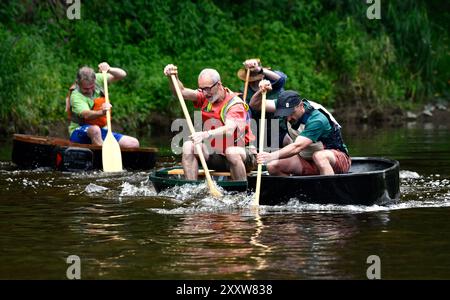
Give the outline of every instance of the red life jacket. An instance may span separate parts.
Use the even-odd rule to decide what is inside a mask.
[[[208,120],[209,127],[204,129],[207,130],[217,128],[225,125],[226,115],[229,109],[234,105],[243,105],[245,109],[245,128],[243,131],[238,128],[234,131],[233,137],[229,137],[225,136],[221,138],[215,136],[211,142],[211,146],[222,153],[225,153],[225,149],[230,146],[248,146],[255,138],[251,131],[250,124],[250,117],[247,111],[249,108],[245,102],[234,93],[227,88],[225,88],[225,99],[216,105],[204,100],[201,108],[202,116],[202,121],[204,125]]]
[[[75,82],[69,89],[68,94],[66,98],[66,111],[69,121],[72,121],[81,125],[87,125],[85,124],[93,125],[97,125],[101,128],[107,126],[107,120],[106,115],[98,117],[94,119],[86,119],[81,117],[76,114],[72,114],[72,108],[70,102],[70,98],[72,93],[76,88]],[[89,108],[92,110],[102,110],[102,105],[105,101],[105,97],[102,96],[94,99],[94,103],[92,107]]]

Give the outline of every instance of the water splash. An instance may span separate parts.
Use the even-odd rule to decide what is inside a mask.
[[[108,190],[108,188],[91,183],[89,183],[88,187],[87,185],[84,191],[85,193],[90,194],[101,193],[107,190]]]
[[[400,179],[416,179],[421,177],[417,172],[405,170],[404,171],[402,170],[399,175],[400,177]]]
[[[193,199],[202,199],[208,197],[208,189],[205,183],[197,185],[191,184],[187,184],[179,186],[174,187],[163,191],[158,195],[173,198],[176,202],[181,203]]]
[[[122,189],[119,196],[121,197],[126,196],[154,196],[156,195],[156,191],[152,190],[149,186],[144,183],[146,182],[141,182],[141,186],[136,186],[127,182],[125,182],[120,186]]]
[[[152,208],[151,211],[161,214],[191,214],[208,212],[209,213],[227,213],[238,210],[247,209],[252,201],[252,196],[248,195],[244,193],[228,192],[219,187],[219,188],[223,195],[221,198],[215,198],[210,195],[209,190],[205,182],[199,185],[188,184],[171,188],[161,192],[158,196],[168,197],[180,207],[170,209],[162,208]]]
[[[401,199],[396,203],[385,205],[374,205],[370,206],[354,205],[318,204],[314,204],[302,202],[295,198],[291,199],[286,203],[274,206],[259,206],[259,210],[260,214],[313,212],[330,213],[340,213],[344,212],[353,213],[359,213],[385,211],[416,208],[443,207],[450,207],[450,178],[444,178],[440,175],[423,176],[413,171],[401,171]],[[178,186],[160,193],[158,196],[169,197],[173,200],[178,207],[169,209],[161,208],[154,208],[150,210],[160,214],[191,214],[209,212],[219,212],[227,213],[231,211],[237,211],[244,212],[251,211],[251,205],[254,194],[236,193],[228,193],[223,190],[224,196],[221,200],[210,197],[206,183],[200,185],[188,185]]]

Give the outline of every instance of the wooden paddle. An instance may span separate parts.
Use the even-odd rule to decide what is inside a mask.
[[[215,186],[212,179],[207,165],[203,154],[201,144],[196,144],[195,147],[200,159],[201,164],[203,168],[209,189],[212,196],[218,198],[223,196],[221,192]],[[183,111],[185,117],[187,121],[191,134],[195,134],[195,129],[192,122],[183,97],[180,90],[177,79],[176,79],[175,75],[171,75],[171,79],[174,86]]]
[[[262,153],[264,150],[265,125],[265,121],[266,101],[266,94],[265,90],[262,94],[261,111],[260,125],[259,132],[259,153]],[[259,205],[260,191],[261,186],[262,164],[258,164],[257,175],[256,188],[252,205],[257,206]]]
[[[250,73],[250,69],[247,69],[246,73],[246,77],[244,87],[243,99],[246,103],[247,94],[248,90],[249,79]],[[258,58],[256,58],[256,62],[257,61],[259,65],[260,63],[260,59]]]
[[[246,101],[247,94],[248,90],[249,78],[250,73],[250,69],[247,69],[246,76],[245,85],[244,83],[244,88],[243,99],[245,103]]]
[[[108,110],[106,114],[107,118],[107,134],[105,139],[102,145],[102,156],[103,172],[122,172],[122,160],[120,147],[118,142],[115,138],[112,133],[111,126],[111,120],[110,111]],[[107,75],[106,71],[102,71],[104,83],[105,102],[109,104],[108,86],[108,82]]]

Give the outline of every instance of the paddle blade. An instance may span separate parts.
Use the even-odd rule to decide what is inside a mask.
[[[223,196],[223,195],[218,189],[215,185],[212,180],[208,181],[209,180],[206,180],[209,187],[210,193],[214,198],[222,198]]]
[[[109,130],[103,143],[102,150],[102,154],[103,172],[122,172],[122,161],[121,152],[119,144],[110,131]]]

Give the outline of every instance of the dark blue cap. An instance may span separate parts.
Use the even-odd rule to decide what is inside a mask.
[[[289,116],[293,112],[295,107],[301,103],[301,96],[295,91],[291,90],[287,90],[280,93],[276,105],[276,109],[275,116],[284,117]]]

